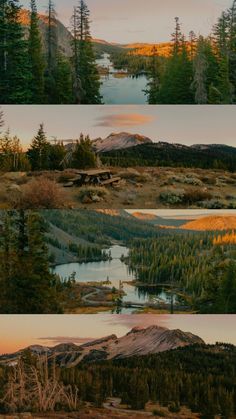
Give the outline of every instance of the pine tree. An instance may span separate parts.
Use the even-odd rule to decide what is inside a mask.
[[[2,237],[0,241],[0,261],[1,265],[0,284],[1,291],[0,300],[0,312],[14,314],[39,314],[60,313],[62,312],[60,300],[61,287],[60,282],[56,275],[50,272],[48,252],[45,240],[45,234],[46,232],[45,223],[40,214],[31,211],[29,212],[22,211],[16,212],[7,212],[2,219],[3,223]]]
[[[56,87],[55,92],[54,102],[58,104],[68,104],[73,103],[72,74],[71,66],[68,60],[60,53],[58,53],[57,60],[57,65],[53,72]]]
[[[151,104],[157,104],[158,102],[158,97],[160,85],[160,73],[158,57],[156,48],[154,46],[152,53],[152,55],[150,69],[149,81],[147,85],[147,89],[146,93],[148,97],[148,103]]]
[[[74,10],[73,23],[73,33],[74,37],[72,45],[74,54],[72,60],[74,68],[74,76],[75,96],[77,99],[78,103],[87,104],[97,104],[101,103],[100,88],[100,79],[96,64],[90,32],[90,24],[89,19],[90,13],[84,0],[79,0],[79,6]]]
[[[6,103],[7,101],[6,77],[7,63],[7,33],[8,25],[7,20],[8,0],[0,0],[0,103]]]
[[[72,158],[72,167],[82,169],[91,168],[96,167],[96,156],[92,148],[92,144],[90,139],[88,135],[84,137],[81,133],[79,141],[77,142],[76,147],[73,153]]]
[[[172,49],[172,53],[166,64],[160,83],[159,98],[158,103],[167,104],[189,104],[193,103],[193,97],[191,89],[192,78],[193,76],[192,64],[188,54],[185,38],[181,32],[181,26],[178,18],[175,18],[175,30],[172,36],[172,41],[173,45]]]
[[[45,66],[43,54],[42,49],[42,43],[41,36],[39,28],[39,22],[35,0],[31,0],[31,17],[30,21],[29,42],[29,55],[30,63],[32,74],[32,82],[31,86],[32,90],[32,103],[36,104],[44,102],[44,72]]]
[[[31,103],[31,92],[30,85],[32,80],[29,62],[28,49],[28,43],[25,39],[23,27],[19,19],[20,15],[21,7],[19,4],[19,0],[0,0],[0,57],[0,99],[1,103]]]
[[[212,100],[211,103],[229,104],[233,103],[233,86],[230,81],[230,73],[229,34],[229,14],[223,12],[218,22],[214,28],[214,37],[215,47],[218,53],[218,62],[219,60],[218,69],[218,73],[215,90],[213,92],[215,97],[215,101]]]
[[[191,86],[193,89],[195,93],[195,102],[198,104],[205,104],[208,102],[207,79],[207,73],[208,65],[207,58],[205,54],[205,41],[203,37],[200,37],[198,41],[197,49],[196,54],[194,61],[193,67],[194,69],[194,77],[193,82]]]
[[[54,5],[53,0],[48,0],[48,4],[47,27],[47,34],[46,51],[47,49],[46,58],[45,84],[45,90],[47,97],[47,102],[51,104],[56,102],[55,98],[56,94],[56,86],[55,75],[54,73],[57,66],[58,50],[57,24],[56,23],[56,13]]]
[[[33,170],[46,170],[50,168],[49,160],[50,158],[50,144],[47,139],[44,129],[44,125],[42,124],[41,123],[37,134],[32,141],[31,145],[27,153]]]
[[[229,72],[230,82],[232,83],[234,90],[234,101],[236,101],[236,0],[233,0],[233,2],[232,6],[229,10],[228,12],[229,26]]]

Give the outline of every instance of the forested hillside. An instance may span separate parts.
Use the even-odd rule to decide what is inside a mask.
[[[224,232],[187,232],[177,237],[173,230],[171,233],[157,239],[135,240],[130,244],[130,249],[129,258],[127,262],[130,268],[135,274],[139,282],[145,285],[152,285],[165,284],[174,289],[176,288],[179,292],[193,308],[203,313],[211,312],[218,313],[236,313],[236,274],[235,251],[235,234],[229,234],[225,236]]]
[[[211,419],[220,414],[227,419],[233,418],[236,412],[235,385],[236,350],[233,345],[220,343],[215,345],[195,345],[155,354],[101,362],[85,360],[78,365],[70,368],[61,368],[53,362],[48,363],[47,356],[38,357],[26,350],[17,365],[10,367],[1,365],[0,370],[0,412],[33,411],[45,411],[50,402],[50,410],[55,412],[60,410],[73,411],[79,412],[84,403],[89,402],[99,409],[109,397],[116,398],[121,398],[121,402],[127,409],[138,410],[143,410],[147,402],[153,402],[158,405],[158,409],[153,410],[153,416],[164,417],[168,411],[174,413],[176,418],[183,406],[190,408],[192,412],[200,413],[202,418]],[[47,388],[42,401],[40,395],[40,386],[35,386],[35,382],[44,384]],[[72,345],[64,345],[65,349],[71,350]],[[20,398],[21,391],[24,393],[24,398]]]
[[[64,382],[68,384],[73,382],[81,389],[83,400],[93,401],[98,406],[109,396],[121,397],[123,403],[127,403],[133,409],[143,409],[148,400],[157,401],[163,406],[169,406],[170,410],[178,414],[181,405],[186,405],[191,408],[193,412],[199,412],[209,419],[220,413],[226,418],[233,417],[236,410],[236,403],[235,394],[236,390],[234,377],[236,365],[236,350],[234,346],[221,344],[214,346],[194,346],[167,352],[161,354],[110,361],[88,365],[86,363],[70,369],[64,369],[61,373]]]
[[[99,211],[81,210],[65,211],[67,210],[50,210],[42,213],[46,220],[52,224],[75,237],[79,237],[82,240],[102,246],[109,246],[114,241],[118,241],[126,243],[133,238],[141,239],[147,237],[155,237],[165,233],[153,226],[146,223],[141,220],[136,219],[124,211],[121,210],[119,215],[113,216]]]
[[[154,166],[187,167],[210,169],[223,169],[231,171],[236,171],[236,148],[225,145],[206,145],[201,147],[199,146],[188,146],[159,142],[161,143],[144,144],[129,148],[101,153],[101,159],[104,164],[108,164],[112,166],[130,167],[133,166]]]

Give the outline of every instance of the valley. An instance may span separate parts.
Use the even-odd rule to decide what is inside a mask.
[[[9,6],[17,28],[17,36],[10,42],[3,43],[3,57],[8,57],[7,61],[1,63],[0,103],[5,104],[17,103],[22,104],[134,104],[202,104],[235,104],[235,88],[236,82],[234,73],[235,61],[235,2],[212,6],[213,12],[206,14],[206,31],[202,26],[198,14],[198,22],[196,28],[191,19],[193,4],[188,4],[185,17],[189,30],[188,34],[183,32],[179,10],[173,11],[167,7],[167,12],[160,12],[154,4],[150,19],[146,22],[140,19],[138,27],[132,20],[132,13],[128,19],[133,23],[128,27],[124,27],[124,33],[113,32],[117,42],[106,41],[108,19],[103,22],[104,30],[99,36],[105,40],[96,38],[93,34],[98,28],[99,16],[96,15],[94,23],[90,18],[90,11],[85,1],[77,9],[71,0],[66,8],[66,20],[63,13],[58,15],[54,5],[50,4],[47,11],[39,0],[29,7],[25,0],[21,0],[13,10],[11,3],[3,4],[2,8],[6,30],[6,40],[11,39],[11,21],[5,13],[5,7]],[[137,35],[129,42],[119,42],[125,32],[130,39],[132,33]],[[158,16],[154,26],[147,23],[152,18],[154,13]],[[15,61],[13,51],[23,57],[22,62]],[[110,15],[109,2],[104,9],[104,16]],[[81,29],[84,24],[87,28],[86,36]],[[222,37],[224,41],[224,53],[222,53]],[[47,38],[48,33],[52,33],[52,39]],[[94,4],[91,13],[97,10]],[[198,67],[201,71],[201,79],[198,74]],[[117,20],[121,11],[117,10]],[[206,65],[202,66],[202,56]],[[111,33],[115,30],[110,26]]]
[[[51,313],[97,313],[105,311],[119,313],[223,313],[228,314],[236,312],[235,299],[235,242],[235,212],[200,212],[190,217],[179,219],[176,210],[172,210],[173,217],[158,217],[158,210],[153,210],[147,215],[136,210],[101,210],[91,210],[7,211],[0,212],[2,238],[0,242],[0,261],[1,265],[0,284],[2,291],[0,302],[0,310],[16,314],[32,312],[36,314]],[[25,232],[22,254],[21,247],[17,247],[17,233],[23,227]],[[8,237],[10,241],[7,253],[4,244]],[[22,289],[20,277],[28,285]],[[29,294],[31,297],[31,305],[27,304]],[[37,276],[37,283],[31,280]],[[30,249],[26,246],[29,239]],[[40,259],[36,256],[40,250]]]
[[[12,226],[11,235],[17,234],[18,218],[25,224],[33,245],[42,249],[44,259],[37,261],[34,268],[43,284],[45,280],[38,270],[43,260],[47,261],[46,275],[49,279],[48,285],[56,298],[58,310],[67,314],[100,313],[104,312],[128,314],[137,313],[203,313],[236,313],[235,300],[235,212],[214,214],[210,212],[202,214],[200,210],[195,216],[190,211],[188,216],[179,218],[174,209],[171,217],[159,216],[157,210],[149,211],[149,215],[136,210],[72,210],[51,210],[38,212],[30,211],[22,211],[19,215],[2,212],[1,216],[3,233],[5,231],[7,220],[11,219]],[[19,263],[22,271],[17,272],[17,276],[23,274],[25,282],[25,268],[35,256],[27,253],[24,260],[16,255],[13,241],[11,246],[12,260],[16,270]],[[50,296],[42,290],[42,303],[34,302],[32,310],[36,313],[53,312],[57,309],[49,306]],[[30,226],[32,217],[37,217],[38,226],[43,225],[42,241],[37,244]],[[2,300],[2,310],[8,300],[8,311],[11,304],[14,311],[26,313],[29,307],[22,304],[16,307],[14,300],[10,303],[10,296],[7,301]],[[5,268],[3,240],[0,255],[4,273]],[[22,300],[22,291],[16,284],[12,290],[13,296],[19,292]],[[30,276],[35,274],[29,271],[28,280],[30,287],[34,287]],[[8,274],[3,274],[1,279],[2,289]]]

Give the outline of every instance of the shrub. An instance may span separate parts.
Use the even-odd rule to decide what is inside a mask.
[[[146,172],[141,173],[139,172],[135,169],[130,168],[117,174],[117,175],[123,179],[136,181],[134,182],[147,182],[151,180],[152,178],[149,173],[144,173]]]
[[[173,205],[182,203],[182,202],[184,198],[184,193],[185,193],[183,189],[164,189],[160,194],[160,200],[167,204]]]
[[[179,413],[180,411],[180,407],[178,403],[171,403],[168,407],[169,411],[173,413]]]
[[[25,186],[22,195],[17,204],[16,207],[27,209],[53,209],[62,207],[64,204],[64,196],[56,182],[51,180],[44,177],[40,177],[33,180]]]
[[[190,205],[200,201],[213,199],[212,198],[212,194],[210,192],[200,189],[193,189],[195,188],[185,191],[184,196],[184,200],[183,200],[186,204]]]
[[[88,198],[92,200],[94,196],[97,196],[102,199],[106,197],[111,193],[105,187],[89,186],[84,186],[80,188],[79,193],[79,198],[81,201],[86,198]]]
[[[152,411],[152,415],[155,416],[162,417],[166,417],[166,415],[164,411],[158,409],[155,409]]]
[[[227,207],[225,201],[216,199],[210,199],[212,200],[201,201],[199,202],[199,206],[207,209],[223,209]]]

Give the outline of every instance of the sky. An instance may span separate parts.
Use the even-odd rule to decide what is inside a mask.
[[[179,16],[183,24],[182,27],[183,32],[187,34],[192,30],[199,34],[208,35],[221,12],[232,5],[232,0],[145,0],[88,0],[86,1],[91,13],[91,31],[93,37],[106,40],[110,42],[127,43],[138,42],[163,42],[168,41],[173,30],[175,17]],[[74,5],[78,2],[75,0],[54,0],[55,5],[59,19],[64,23],[66,27],[70,27],[70,18]],[[39,12],[45,12],[47,3],[47,0],[38,0],[37,3]],[[28,7],[30,0],[20,0],[24,7]]]
[[[134,327],[147,327],[153,325],[157,325],[173,329],[178,328],[186,332],[190,332],[199,336],[207,343],[213,344],[218,341],[219,342],[231,343],[236,345],[236,330],[235,325],[236,319],[236,315],[158,315],[146,314],[119,315],[104,313],[103,314],[91,315],[23,315],[14,316],[8,315],[0,316],[0,354],[13,352],[31,345],[55,346],[59,343],[72,342],[80,344],[99,338],[114,334],[120,337],[126,334]]]
[[[18,135],[26,148],[36,134],[40,123],[44,123],[48,139],[77,139],[80,133],[89,134],[92,140],[99,137],[105,138],[112,132],[119,132],[123,131],[144,135],[155,141],[164,141],[189,145],[217,143],[235,146],[236,142],[235,122],[236,118],[236,106],[230,106],[159,106],[131,105],[123,106],[115,105],[111,106],[91,105],[87,106],[59,105],[7,105],[1,107],[4,112],[5,130],[9,127],[12,135]]]

